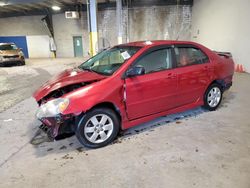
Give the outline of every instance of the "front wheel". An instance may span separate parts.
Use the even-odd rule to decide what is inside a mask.
[[[20,66],[24,66],[25,64],[25,60],[23,59],[22,61],[18,62],[19,67]]]
[[[216,110],[220,104],[222,99],[222,93],[223,95],[222,89],[220,85],[216,83],[212,84],[211,84],[208,88],[205,94],[204,99],[204,107],[209,110],[212,111]]]
[[[80,120],[77,126],[76,131],[76,135],[80,143],[87,147],[92,148],[98,148],[103,147],[107,145],[113,141],[116,137],[119,131],[120,123],[119,119],[114,111],[108,108],[96,108],[86,113]]]

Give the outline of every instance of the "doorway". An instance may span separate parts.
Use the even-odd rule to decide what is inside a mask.
[[[74,52],[74,57],[82,57],[83,55],[83,49],[82,40],[82,36],[74,36],[73,38]]]

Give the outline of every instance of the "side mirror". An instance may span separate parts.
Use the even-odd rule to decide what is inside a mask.
[[[145,74],[145,68],[142,66],[135,66],[137,67],[133,67],[129,69],[126,73],[126,77],[132,77]]]

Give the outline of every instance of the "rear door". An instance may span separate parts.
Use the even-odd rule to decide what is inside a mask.
[[[202,100],[206,88],[211,80],[212,72],[212,68],[211,64],[207,55],[198,48],[194,46],[190,45],[176,45],[174,49],[176,60],[176,66],[178,81],[178,93],[177,102],[179,106],[181,106],[197,102],[198,100]]]
[[[126,91],[126,104],[128,117],[130,120],[153,114],[161,112],[172,108],[176,106],[175,100],[177,88],[177,79],[175,71],[172,69],[173,65],[173,52],[172,48],[168,47],[163,47],[159,49],[151,50],[137,59],[132,66],[143,66],[145,69],[145,74],[143,75],[127,78],[125,79]]]

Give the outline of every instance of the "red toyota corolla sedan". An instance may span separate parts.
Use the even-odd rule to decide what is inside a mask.
[[[39,89],[34,93],[34,97],[40,106],[36,117],[42,122],[41,128],[53,139],[64,133],[75,133],[80,142],[86,147],[95,148],[102,147],[113,141],[116,137],[120,129],[126,129],[139,124],[167,114],[179,112],[199,106],[203,106],[210,110],[215,110],[219,105],[222,99],[222,93],[232,85],[232,79],[234,71],[234,64],[230,53],[214,52],[203,46],[194,42],[174,41],[143,41],[119,45],[104,51],[89,59],[78,67],[67,70],[49,80]]]

